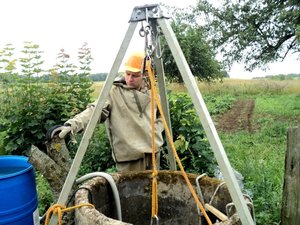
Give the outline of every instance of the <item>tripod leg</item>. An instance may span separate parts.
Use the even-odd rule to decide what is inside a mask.
[[[238,214],[243,224],[255,225],[246,204],[245,200],[240,189],[231,166],[219,137],[201,94],[198,87],[193,75],[186,60],[175,35],[169,23],[164,19],[156,19],[161,28],[175,60],[179,70],[186,85],[193,102],[194,106],[199,117],[208,139],[213,150],[218,163],[223,174],[230,193],[234,203],[237,207]]]
[[[121,64],[131,40],[138,22],[132,22],[129,26],[117,55],[110,72],[100,93],[97,103],[95,107],[94,112],[86,128],[80,144],[72,163],[71,167],[68,174],[61,192],[57,203],[60,204],[65,205],[71,190],[74,183],[82,161],[93,133],[101,114],[102,109],[107,98],[110,90],[113,84],[113,82],[117,74]],[[50,225],[57,225],[57,215],[53,215],[50,221]]]

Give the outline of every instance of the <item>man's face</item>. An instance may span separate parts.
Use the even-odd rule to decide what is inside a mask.
[[[143,79],[142,74],[141,72],[137,72],[125,71],[125,80],[128,87],[133,88],[139,90],[141,89],[143,83]]]

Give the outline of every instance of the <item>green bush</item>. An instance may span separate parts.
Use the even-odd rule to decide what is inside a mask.
[[[112,172],[116,171],[112,157],[111,147],[106,133],[106,129],[104,124],[97,125],[92,137],[89,145],[84,157],[79,171],[77,176],[81,176],[88,173],[100,171],[105,172]],[[76,139],[77,143],[75,144],[68,144],[69,148],[71,157],[73,158],[78,150],[79,144],[82,138],[83,133],[76,135]]]
[[[39,214],[42,215],[46,212],[53,200],[53,198],[51,190],[49,185],[47,181],[43,176],[42,174],[37,171],[35,171],[36,177],[36,186],[38,194],[38,204]]]
[[[207,138],[201,124],[199,119],[195,112],[193,104],[188,94],[182,92],[174,94],[169,92],[169,103],[171,122],[172,126],[173,138],[177,153],[182,162],[183,166],[187,172],[206,173],[212,175],[215,168],[216,164],[213,153]],[[162,168],[168,168],[166,157],[162,157],[163,159],[162,164]],[[167,152],[167,148],[166,144],[163,148],[163,152],[166,153]]]
[[[0,155],[5,155],[5,147],[3,141],[4,137],[5,139],[6,133],[7,132],[0,132]]]
[[[235,100],[235,98],[229,95],[224,95],[218,96],[208,95],[204,97],[204,102],[205,100],[206,105],[211,116],[222,114],[228,110],[231,109],[233,101]]]
[[[39,46],[26,41],[23,52],[23,57],[20,58],[22,69],[20,75],[13,72],[8,66],[4,67],[5,71],[1,73],[2,85],[0,96],[0,113],[1,121],[0,132],[7,133],[2,143],[5,148],[5,154],[9,154],[24,155],[33,145],[37,146],[40,150],[45,150],[45,135],[48,129],[55,125],[61,124],[69,118],[84,109],[91,100],[91,81],[87,79],[88,73],[88,62],[82,61],[87,67],[83,67],[77,72],[73,72],[74,65],[69,64],[65,53],[62,51],[57,59],[62,59],[57,63],[56,68],[50,71],[51,83],[41,83],[43,75],[40,66],[43,62],[40,55]],[[81,61],[85,56],[81,54],[80,54]],[[89,60],[89,50],[86,54]],[[8,63],[10,60],[1,60]],[[6,54],[0,56],[4,57]]]

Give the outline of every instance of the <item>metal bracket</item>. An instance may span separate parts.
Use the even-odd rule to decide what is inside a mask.
[[[144,21],[144,20],[148,21],[148,19],[171,18],[170,17],[170,15],[166,12],[157,4],[149,4],[151,5],[147,5],[134,7],[131,17],[129,21],[130,22]]]

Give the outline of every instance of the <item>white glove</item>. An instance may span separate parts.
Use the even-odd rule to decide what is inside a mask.
[[[46,134],[46,139],[48,140],[52,140],[54,136],[58,133],[59,138],[64,139],[66,135],[68,135],[72,130],[71,126],[67,124],[68,125],[57,125],[49,129]]]

